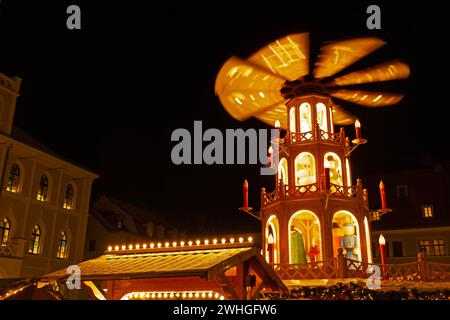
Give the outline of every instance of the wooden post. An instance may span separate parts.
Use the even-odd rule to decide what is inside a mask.
[[[425,260],[425,256],[423,252],[420,252],[418,255],[418,271],[422,281],[429,281],[429,277],[430,278],[428,274],[427,262]]]
[[[357,181],[357,198],[359,199],[363,199],[363,188],[362,179],[358,178]]]
[[[342,279],[347,277],[347,268],[345,258],[343,254],[343,248],[340,248],[336,251],[338,251],[337,260],[338,276],[341,280]]]

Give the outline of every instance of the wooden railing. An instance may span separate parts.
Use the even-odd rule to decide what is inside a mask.
[[[286,197],[290,197],[303,196],[312,195],[316,194],[319,190],[318,185],[317,183],[313,183],[315,184],[311,184],[302,186],[291,186],[285,185],[284,188],[284,196]]]
[[[426,270],[428,278],[429,281],[440,282],[450,282],[450,264],[433,262],[426,262]]]
[[[330,194],[334,195],[332,196],[352,197],[356,197],[358,191],[357,186],[343,186],[332,184],[330,184]]]
[[[290,132],[289,137],[289,142],[293,144],[297,144],[310,142],[315,141],[321,141],[338,144],[345,144],[345,133],[343,129],[337,133],[328,132],[323,130],[317,125],[313,130],[306,132]]]
[[[293,280],[317,279],[338,278],[338,271],[335,258],[330,260],[316,262],[297,264],[272,264],[273,268],[277,273],[282,280]]]
[[[0,242],[0,257],[16,257],[20,256],[19,247],[19,243],[12,241],[9,241],[5,242]]]
[[[421,281],[422,277],[419,266],[417,262],[398,264],[387,264],[383,265],[379,264],[369,263],[362,262],[344,258],[345,262],[344,264],[346,269],[343,276],[350,278],[358,278],[367,279],[373,275],[378,276],[383,280],[402,281]]]

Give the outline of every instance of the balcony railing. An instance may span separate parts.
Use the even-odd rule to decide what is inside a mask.
[[[337,133],[333,133],[325,131],[321,129],[317,126],[314,130],[306,132],[292,132],[289,134],[290,144],[298,144],[312,142],[325,142],[337,144],[345,144],[345,133],[343,128]]]
[[[23,252],[24,244],[25,240],[21,239],[19,240],[13,240],[4,242],[0,242],[0,257],[12,257],[16,258],[19,257],[23,257]]]
[[[332,184],[330,184],[328,190],[323,183],[315,183],[306,185],[298,186],[285,185],[280,181],[275,191],[266,193],[264,188],[262,189],[261,196],[261,205],[264,207],[272,203],[285,199],[300,198],[305,197],[325,195],[336,198],[352,198],[359,199],[365,203],[368,207],[368,199],[367,190],[363,188],[361,179],[358,179],[357,186],[343,186]]]

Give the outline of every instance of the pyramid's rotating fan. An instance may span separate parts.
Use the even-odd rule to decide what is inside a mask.
[[[230,58],[222,67],[216,79],[215,90],[227,112],[238,120],[242,121],[251,117],[255,117],[271,125],[278,119],[282,128],[287,129],[286,107],[285,103],[291,99],[307,92],[327,95],[368,107],[381,107],[398,103],[402,98],[403,94],[350,90],[339,87],[344,86],[403,79],[408,77],[410,73],[409,66],[398,60],[387,62],[359,71],[352,72],[335,78],[331,77],[386,44],[381,39],[371,37],[340,41],[324,44],[321,48],[313,73],[313,80],[309,81],[305,79],[309,72],[309,33],[301,33],[287,36],[277,40],[262,48],[246,60],[235,57]],[[345,125],[352,124],[355,118],[351,113],[337,105],[333,105],[334,124]]]

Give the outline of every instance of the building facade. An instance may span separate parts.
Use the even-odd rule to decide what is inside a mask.
[[[99,176],[55,155],[43,145],[12,125],[16,103],[20,88],[20,79],[16,78],[12,79],[0,74],[0,166],[1,170],[0,213],[0,278],[17,278],[37,276],[77,263],[82,260],[89,209],[89,205],[92,181]]]
[[[419,252],[424,252],[425,260],[450,263],[449,243],[450,239],[450,162],[437,163],[432,167],[416,170],[386,173],[368,176],[365,180],[374,189],[382,178],[386,188],[387,205],[394,210],[389,214],[374,218],[371,224],[372,230],[373,253],[375,261],[379,262],[378,238],[382,234],[386,239],[388,263],[395,263],[415,261]],[[371,205],[376,207],[379,202],[379,197],[375,192],[370,200]]]

